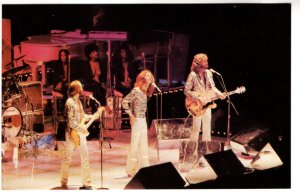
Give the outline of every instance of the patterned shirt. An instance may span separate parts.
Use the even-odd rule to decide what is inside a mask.
[[[212,73],[208,70],[206,70],[205,73],[205,78],[206,82],[200,78],[200,76],[193,71],[192,70],[187,79],[187,81],[185,85],[184,94],[188,97],[194,100],[198,100],[198,98],[194,95],[193,91],[198,91],[202,92],[208,90],[213,90],[217,93],[221,93],[215,86],[215,82],[214,84]]]
[[[140,118],[145,118],[145,114],[147,109],[147,95],[141,91],[138,87],[136,87],[132,89],[130,93],[126,96],[125,97],[122,102],[122,106],[125,112],[127,112],[130,116],[132,113],[135,117]]]
[[[82,104],[79,98],[80,97],[73,96],[75,97],[69,97],[66,102],[65,107],[65,116],[67,124],[68,130],[69,131],[72,129],[74,129],[78,131],[82,131],[85,130],[82,124],[80,124],[83,118],[89,118],[88,116],[84,114],[84,112]]]

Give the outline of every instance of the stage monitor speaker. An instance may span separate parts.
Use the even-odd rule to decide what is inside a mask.
[[[251,165],[254,169],[259,170],[264,170],[276,167],[283,165],[283,163],[280,158],[277,154],[273,148],[270,143],[267,143],[259,153],[255,156],[251,162]]]
[[[245,172],[245,168],[238,158],[237,157],[232,150],[227,150],[223,151],[209,154],[207,154],[201,157],[197,165],[195,165],[193,169],[189,171],[187,175],[186,176],[187,181],[191,184],[195,184],[201,182],[212,180],[214,180],[220,177],[230,176],[241,175]]]
[[[239,151],[246,153],[250,153],[253,152],[257,153],[258,152],[270,141],[271,141],[272,137],[269,132],[268,129],[264,129],[253,127],[248,129],[241,131],[232,137],[230,143],[232,148]]]
[[[35,110],[41,110],[43,109],[42,98],[42,89],[41,82],[37,81],[31,81],[29,82],[20,82],[19,85],[23,88],[23,92],[18,102],[18,107],[21,112],[32,111],[32,109]],[[26,99],[26,94],[28,98],[28,102]],[[27,101],[27,105],[26,104]],[[32,107],[31,105],[32,103]]]
[[[168,163],[164,163],[147,167],[141,168],[128,184],[125,187],[125,189],[183,189],[185,182],[177,171],[176,169],[171,162],[166,162]]]
[[[237,157],[232,150],[228,150],[220,152],[204,155],[205,158],[209,164],[214,170],[218,176],[218,177],[227,175],[236,174],[242,174],[245,172],[245,168],[238,158]]]

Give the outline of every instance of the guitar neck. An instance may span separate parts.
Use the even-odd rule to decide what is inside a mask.
[[[97,112],[95,113],[94,113],[92,117],[89,121],[89,122],[85,124],[85,129],[89,129],[88,128],[94,121],[97,117],[95,116],[97,116]]]
[[[228,96],[232,95],[236,93],[236,90],[232,91],[231,91],[227,93]],[[214,98],[213,97],[211,101],[213,101],[219,99],[218,95],[217,97],[216,95]]]

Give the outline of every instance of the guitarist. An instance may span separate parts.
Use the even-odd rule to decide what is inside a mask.
[[[67,189],[67,185],[69,172],[69,168],[73,151],[76,147],[75,139],[71,137],[73,131],[81,132],[77,136],[80,142],[81,169],[82,182],[83,186],[79,189],[92,189],[91,180],[88,149],[86,137],[83,133],[88,133],[84,126],[81,122],[94,117],[91,115],[85,115],[82,104],[79,98],[83,90],[81,82],[77,80],[70,82],[68,90],[68,95],[69,97],[66,102],[65,107],[66,120],[67,124],[65,152],[63,157],[61,169],[61,189]]]
[[[195,96],[193,92],[196,91],[203,92],[207,90],[214,90],[221,100],[226,98],[225,94],[221,93],[216,87],[213,79],[212,72],[208,70],[209,66],[208,65],[208,56],[203,53],[199,53],[194,56],[193,61],[191,67],[191,71],[187,79],[185,86],[184,93],[186,96],[202,106],[207,104],[211,100],[206,97],[199,97]],[[191,150],[195,150],[198,142],[199,134],[201,127],[202,123],[202,141],[211,141],[211,108],[208,108],[202,116],[197,117],[193,115],[193,123],[192,130],[190,136],[190,143],[194,146],[190,146],[194,149]]]

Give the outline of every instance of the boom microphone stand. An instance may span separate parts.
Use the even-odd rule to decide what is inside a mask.
[[[104,142],[103,133],[103,122],[102,118],[103,119],[102,115],[104,111],[103,110],[101,114],[100,112],[100,116],[99,119],[101,120],[99,124],[99,134],[100,150],[100,188],[96,188],[99,190],[108,190],[108,188],[103,187],[103,140]],[[101,105],[97,100],[96,102],[98,105],[99,108]]]
[[[218,76],[218,79],[227,97],[228,108],[227,111],[227,134],[225,143],[224,148],[230,149],[231,148],[230,143],[230,135],[231,129],[230,131],[230,126],[231,112],[230,114],[231,108],[230,110],[231,106],[230,106],[231,104],[234,109],[237,115],[239,115],[239,114],[236,109],[234,105],[231,100],[226,87],[225,83],[221,74],[211,69],[212,72],[219,76],[219,77]],[[220,77],[221,78],[221,82],[219,78]]]

